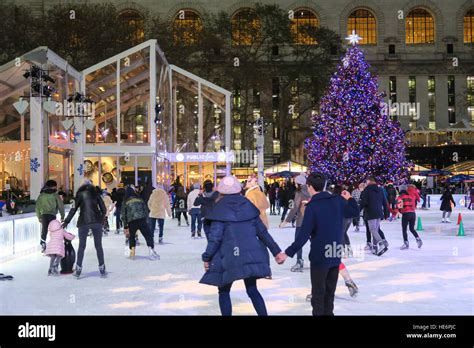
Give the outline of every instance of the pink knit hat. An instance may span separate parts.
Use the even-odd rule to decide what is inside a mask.
[[[216,190],[222,194],[233,194],[240,193],[242,189],[241,183],[239,181],[235,176],[230,175],[223,178],[219,183],[217,188],[218,189]]]
[[[48,228],[49,231],[54,231],[63,230],[62,226],[60,221],[56,220],[54,220],[49,223]]]

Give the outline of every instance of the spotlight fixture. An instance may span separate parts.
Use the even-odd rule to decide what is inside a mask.
[[[92,99],[88,98],[80,93],[78,92],[74,93],[76,94],[70,96],[67,100],[69,102],[74,102],[85,103],[89,103],[91,104],[95,102]]]
[[[162,113],[164,108],[163,107],[160,103],[157,103],[155,106],[155,113],[156,111],[155,122],[157,124],[161,124],[162,122]]]
[[[14,103],[13,105],[14,107],[20,115],[23,115],[26,111],[29,105],[28,101],[22,99],[24,98],[20,97],[18,102]]]

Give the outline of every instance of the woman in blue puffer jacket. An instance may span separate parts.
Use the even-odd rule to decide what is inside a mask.
[[[222,315],[227,316],[232,314],[232,306],[230,296],[230,290],[234,281],[243,279],[249,296],[258,315],[267,315],[265,303],[257,288],[257,279],[271,276],[271,272],[267,247],[280,264],[281,250],[270,235],[260,218],[260,211],[246,198],[240,195],[241,189],[241,183],[233,176],[226,176],[219,184],[217,190],[220,194],[212,211],[208,214],[207,218],[212,221],[207,248],[202,257],[206,271],[200,283],[217,286],[219,290],[219,304]]]

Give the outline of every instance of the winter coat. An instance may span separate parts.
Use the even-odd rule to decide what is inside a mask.
[[[297,214],[296,227],[300,227],[302,223],[304,214],[305,206],[302,201],[308,201],[312,198],[308,190],[307,185],[301,185],[301,191],[297,191],[295,195],[294,203],[292,209],[289,211],[285,220],[286,222],[290,223]]]
[[[45,252],[46,255],[59,255],[64,258],[65,254],[65,248],[64,239],[71,240],[75,239],[75,235],[67,232],[62,228],[56,228],[58,225],[61,226],[61,222],[54,220],[50,222],[48,229],[50,239],[47,245]],[[55,226],[55,228],[52,227]]]
[[[145,186],[141,194],[141,198],[146,202],[144,203],[148,203],[149,200],[155,188],[154,188],[150,182],[148,182]]]
[[[35,206],[36,216],[40,219],[42,215],[46,214],[56,216],[59,211],[62,220],[64,220],[65,213],[63,201],[62,200],[55,189],[46,188],[41,191],[36,202]]]
[[[364,210],[364,219],[368,220],[377,219],[382,219],[389,216],[388,204],[387,200],[384,195],[383,189],[379,187],[376,184],[372,184],[367,186],[364,190],[361,195],[360,208]]]
[[[102,224],[107,213],[105,205],[101,197],[94,186],[90,184],[81,186],[78,190],[74,202],[74,207],[70,210],[68,215],[65,220],[66,225],[70,222],[78,209],[80,210],[77,222],[77,227],[92,224]]]
[[[115,193],[112,197],[112,199],[116,204],[117,209],[120,209],[122,206],[125,196],[125,189],[123,188],[118,188]]]
[[[132,221],[134,221],[142,219],[147,218],[149,214],[149,210],[147,205],[143,199],[137,195],[135,195],[127,198],[124,202],[121,209],[121,219],[124,225],[124,228],[128,228],[128,224]]]
[[[102,196],[103,201],[106,208],[106,217],[108,217],[113,209],[114,204],[111,198],[107,193],[106,195]]]
[[[280,188],[279,191],[278,197],[279,203],[281,207],[287,207],[289,204],[289,200],[290,200],[289,196],[289,192],[288,188]]]
[[[386,191],[388,196],[388,203],[392,204],[396,202],[397,192],[395,188],[392,184],[391,184],[386,187]]]
[[[196,199],[199,195],[199,189],[194,189],[188,194],[187,201],[187,206],[189,210],[189,211],[194,208],[196,209],[200,209],[201,208],[199,204],[196,205],[195,202]]]
[[[275,257],[281,250],[270,235],[259,217],[259,210],[247,199],[239,194],[223,195],[206,218],[212,220],[208,244],[206,250],[202,255],[202,261],[210,263],[210,267],[201,279],[200,283],[217,286],[227,285],[239,279],[271,277],[271,272],[267,247]]]
[[[339,195],[334,195],[328,192],[321,192],[312,196],[310,202],[306,205],[305,212],[300,232],[298,236],[291,246],[287,248],[285,252],[288,256],[292,257],[305,245],[309,238],[311,238],[311,244],[309,258],[312,266],[326,269],[339,266],[341,259],[341,254],[339,251],[342,247],[344,234],[343,225],[344,218],[356,218],[359,214],[359,210],[356,202],[352,197],[347,201]],[[331,254],[327,256],[327,247],[330,247]]]
[[[180,197],[176,196],[173,204],[173,208],[175,211],[176,212],[187,212],[187,198],[186,196],[182,196]]]
[[[404,213],[415,212],[416,204],[415,197],[407,192],[407,191],[403,190],[398,198],[397,202],[397,206],[400,210],[401,213]]]
[[[148,201],[148,207],[150,211],[149,216],[151,218],[165,219],[167,215],[170,217],[172,216],[170,201],[168,194],[164,190],[160,188],[156,188],[152,193]]]
[[[455,207],[456,205],[452,195],[451,191],[449,189],[444,191],[440,199],[442,202],[440,208],[441,211],[453,212],[452,211],[451,202]]]
[[[207,220],[207,215],[211,212],[216,200],[219,195],[219,192],[215,191],[211,191],[213,192],[205,192],[201,195],[198,196],[195,201],[194,204],[202,206],[201,207],[201,216]]]
[[[275,203],[276,199],[276,188],[274,187],[270,187],[267,192],[268,193],[268,197],[269,201]]]
[[[418,189],[414,186],[410,186],[412,185],[408,186],[407,191],[408,194],[412,195],[415,201],[415,207],[418,202],[420,202],[421,198],[419,194]]]
[[[264,193],[260,190],[259,186],[255,186],[251,188],[249,188],[246,192],[245,197],[249,200],[259,209],[260,213],[260,217],[267,229],[269,225],[267,214],[266,216],[266,211],[270,206],[270,205]]]

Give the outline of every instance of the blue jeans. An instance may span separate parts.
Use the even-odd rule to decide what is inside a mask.
[[[202,224],[201,213],[200,208],[192,208],[190,212],[191,214],[191,232],[194,233],[196,232],[196,223],[197,225],[197,232],[200,233],[202,229]]]
[[[264,300],[257,288],[256,278],[248,278],[244,280],[247,293],[256,311],[258,316],[268,316]],[[232,305],[230,297],[230,292],[233,282],[224,286],[218,288],[219,294],[219,304],[222,316],[232,316]]]
[[[164,219],[156,218],[149,218],[150,222],[150,230],[153,235],[156,227],[156,221],[158,221],[159,233],[159,238],[163,237],[164,223]]]

